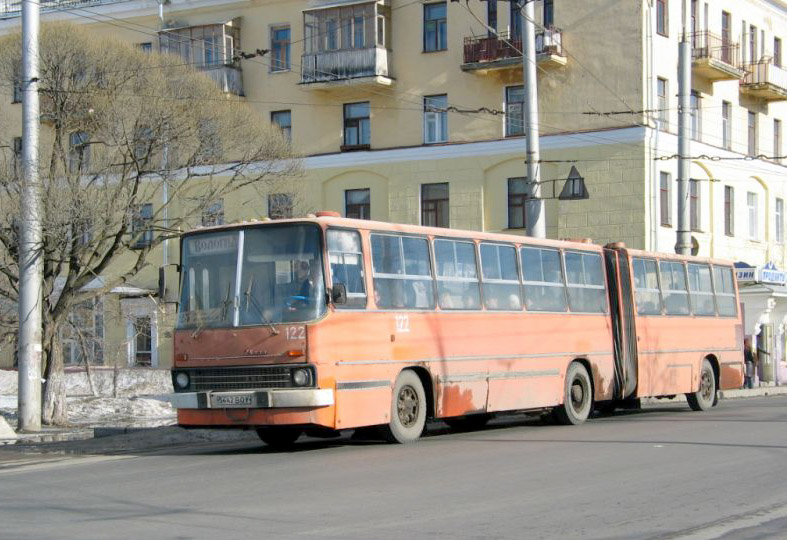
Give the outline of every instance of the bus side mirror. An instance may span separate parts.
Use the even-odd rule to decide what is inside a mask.
[[[343,305],[347,303],[347,294],[346,285],[342,283],[337,283],[332,286],[331,294],[332,300],[335,305]]]
[[[159,267],[159,275],[158,294],[160,302],[167,303],[177,304],[179,299],[178,291],[179,283],[179,265],[174,264],[170,264]]]

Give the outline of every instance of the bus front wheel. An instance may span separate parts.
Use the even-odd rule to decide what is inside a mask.
[[[269,446],[275,449],[286,449],[291,448],[302,433],[302,429],[276,426],[258,428],[256,431],[260,439]]]
[[[424,429],[426,420],[426,395],[420,379],[413,371],[407,370],[399,374],[396,380],[393,391],[390,415],[391,420],[384,430],[385,439],[391,442],[404,444],[418,441]]]
[[[703,362],[700,378],[700,387],[697,392],[686,394],[687,401],[691,409],[695,411],[704,411],[709,409],[715,405],[717,401],[717,392],[715,374],[712,366],[709,360],[705,359]]]
[[[569,367],[566,373],[563,404],[557,407],[554,411],[558,423],[565,425],[575,425],[583,423],[588,417],[592,408],[593,403],[592,394],[592,387],[589,374],[584,366],[578,362],[574,362]]]

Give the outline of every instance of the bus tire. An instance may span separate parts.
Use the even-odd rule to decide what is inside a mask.
[[[293,447],[295,443],[302,433],[302,429],[277,426],[259,427],[256,431],[260,439],[270,447],[276,449],[288,449]]]
[[[563,404],[554,409],[555,417],[558,423],[565,425],[575,425],[583,423],[588,417],[593,407],[592,388],[590,377],[585,367],[580,362],[574,362],[567,368],[564,391],[564,399]]]
[[[705,359],[702,366],[700,377],[700,387],[698,391],[686,394],[687,401],[691,409],[695,411],[703,411],[708,410],[714,406],[717,401],[717,392],[715,374],[712,366],[709,360]]]
[[[426,421],[426,412],[427,403],[425,391],[419,378],[412,370],[405,370],[400,373],[396,380],[392,396],[390,416],[390,423],[384,428],[383,433],[386,440],[390,442],[404,444],[415,442],[419,439],[425,427]]]
[[[491,418],[490,414],[483,413],[481,414],[474,414],[461,417],[445,418],[443,420],[452,430],[460,432],[477,430],[483,428],[488,423]]]

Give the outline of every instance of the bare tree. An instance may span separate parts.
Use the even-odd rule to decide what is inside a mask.
[[[40,40],[41,143],[40,158],[43,187],[44,321],[43,325],[45,376],[43,423],[60,424],[67,422],[62,357],[58,336],[72,307],[122,284],[148,266],[151,251],[179,231],[194,224],[213,202],[245,187],[264,193],[291,191],[301,167],[283,136],[239,98],[227,96],[206,76],[185,65],[180,58],[147,53],[125,43],[96,37],[82,27],[64,24],[43,26]],[[20,169],[12,140],[5,140],[0,153],[0,333],[16,331],[15,305],[18,293],[17,224],[20,213]],[[0,40],[0,76],[9,90],[21,63],[21,35],[13,35]],[[100,287],[85,287],[100,276]],[[165,185],[169,194],[165,201],[161,195]]]

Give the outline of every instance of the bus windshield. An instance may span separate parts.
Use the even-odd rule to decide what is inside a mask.
[[[312,225],[295,225],[251,228],[238,231],[221,231],[186,237],[183,245],[181,299],[178,318],[178,328],[211,328],[281,323],[305,322],[319,318],[325,311],[325,293],[319,228]]]

